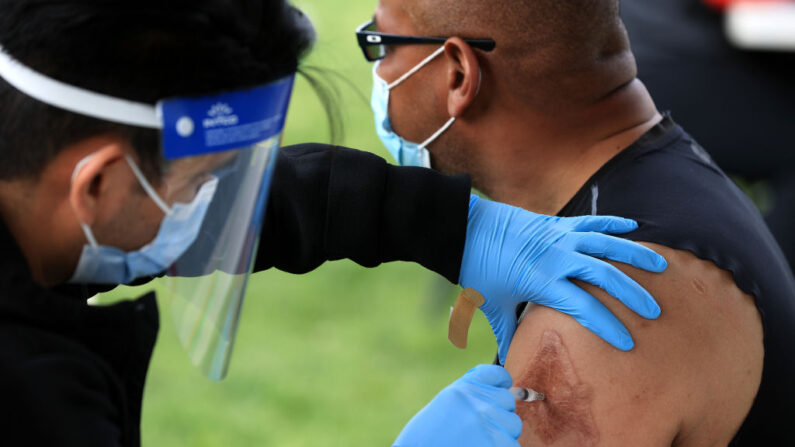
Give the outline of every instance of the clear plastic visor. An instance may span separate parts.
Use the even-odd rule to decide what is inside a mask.
[[[168,170],[179,175],[168,179],[169,198],[179,197],[179,202],[190,202],[208,181],[218,181],[196,238],[190,247],[168,270],[161,282],[160,292],[169,300],[178,335],[193,364],[212,380],[219,380],[226,376],[248,279],[252,269],[279,144],[279,135],[244,149],[177,160]]]

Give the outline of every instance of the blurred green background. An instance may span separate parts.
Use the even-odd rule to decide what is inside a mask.
[[[408,420],[439,391],[477,363],[490,363],[497,348],[485,319],[478,315],[470,335],[470,348],[465,351],[456,350],[447,340],[447,316],[458,291],[437,275],[410,264],[388,264],[372,271],[346,261],[327,264],[309,275],[297,276],[271,271],[255,275],[249,287],[229,376],[220,383],[210,382],[191,366],[175,335],[168,303],[161,301],[161,331],[150,370],[143,406],[142,439],[144,446],[389,446]],[[353,30],[371,16],[378,0],[294,0],[313,20],[320,36],[317,45],[305,64],[334,70],[353,85],[339,83],[345,135],[340,144],[371,151],[390,159],[375,134],[369,103],[372,66],[365,61],[355,41]],[[308,84],[299,77],[285,133],[285,144],[329,141],[329,132],[323,109]],[[104,302],[138,296],[147,291],[147,287],[137,289],[121,288],[102,298]]]

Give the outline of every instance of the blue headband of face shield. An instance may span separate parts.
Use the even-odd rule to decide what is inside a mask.
[[[212,379],[220,380],[227,372],[241,307],[252,266],[294,79],[290,76],[259,87],[198,97],[166,99],[151,105],[108,96],[63,83],[36,72],[15,60],[0,47],[0,76],[20,91],[44,103],[75,113],[121,124],[160,130],[163,157],[170,161],[156,193],[132,159],[126,159],[142,187],[164,213],[156,239],[132,253],[101,245],[87,226],[83,225],[87,240],[73,279],[77,282],[126,283],[139,277],[165,273],[158,286],[158,292],[170,300],[179,336],[193,363]],[[202,178],[201,182],[191,183],[193,177]],[[83,162],[74,169],[79,172]]]

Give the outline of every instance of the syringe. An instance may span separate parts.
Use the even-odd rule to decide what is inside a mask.
[[[533,389],[516,387],[512,387],[510,390],[514,397],[516,401],[532,402],[545,400],[545,395],[534,390]]]

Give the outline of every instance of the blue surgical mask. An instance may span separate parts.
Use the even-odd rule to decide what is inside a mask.
[[[395,81],[389,84],[378,75],[378,69],[380,65],[380,61],[376,63],[373,69],[373,79],[374,83],[371,101],[371,106],[374,113],[377,134],[390,153],[401,166],[408,166],[431,167],[430,155],[426,147],[437,139],[453,125],[455,118],[451,117],[440,129],[424,142],[420,144],[407,141],[395,133],[391,125],[388,114],[390,91],[399,85],[444,52],[443,46],[428,57]]]
[[[69,283],[106,284],[127,284],[138,278],[156,275],[165,271],[183,255],[197,238],[206,214],[218,186],[218,177],[213,177],[202,185],[191,203],[176,202],[170,207],[159,197],[132,159],[128,157],[127,161],[144,189],[153,201],[164,211],[165,215],[154,240],[140,249],[132,252],[126,252],[114,247],[99,245],[89,225],[81,224],[89,244],[84,246],[76,269]],[[85,160],[76,167],[75,176],[84,164]]]

